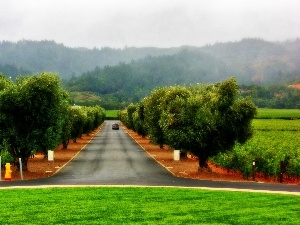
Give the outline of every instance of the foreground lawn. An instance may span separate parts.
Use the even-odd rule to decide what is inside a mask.
[[[265,224],[300,224],[300,196],[271,194],[217,191],[211,191],[194,189],[160,188],[136,188],[126,187],[122,188],[112,187],[81,187],[79,188],[49,188],[27,189],[6,189],[0,190],[0,224],[97,224]]]

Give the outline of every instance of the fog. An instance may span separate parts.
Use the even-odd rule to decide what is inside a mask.
[[[244,38],[260,38],[270,41],[283,41],[300,37],[300,19],[299,15],[300,1],[295,0],[173,0],[75,0],[0,0],[0,41],[6,40],[15,42],[22,39],[31,40],[52,40],[70,47],[83,47],[94,48],[108,47],[121,48],[134,46],[138,47],[172,47],[185,45],[198,46],[219,42],[238,41]]]

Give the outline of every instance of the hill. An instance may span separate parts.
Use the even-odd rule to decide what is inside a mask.
[[[239,78],[239,83],[271,84],[278,84],[287,83],[300,78],[300,39],[290,42],[289,41],[281,43],[278,42],[274,43],[265,41],[261,39],[244,39],[239,42],[222,43],[204,47],[201,50],[212,55],[218,59],[222,60],[226,64],[235,71]]]
[[[188,59],[195,58],[190,62],[178,62],[181,64],[187,63],[188,67],[192,67],[195,73],[202,70],[201,65],[208,62],[210,65],[210,70],[204,69],[211,78],[217,74],[220,77],[209,81],[218,80],[223,76],[227,77],[227,73],[237,76],[240,83],[254,83],[259,84],[286,83],[299,78],[300,62],[300,39],[287,42],[268,42],[261,39],[244,39],[238,42],[218,43],[201,47],[184,46],[176,48],[156,48],[152,47],[142,48],[137,48],[133,47],[121,49],[117,49],[105,47],[100,49],[74,48],[70,48],[52,41],[35,41],[23,40],[15,43],[7,41],[0,42],[0,71],[6,75],[14,78],[16,74],[33,73],[45,71],[49,71],[57,73],[65,80],[79,76],[87,71],[91,71],[97,67],[102,68],[105,66],[114,66],[121,62],[124,63],[130,63],[134,60],[138,60],[150,56],[154,57],[167,56],[173,56],[183,51],[186,51],[193,55]],[[223,69],[219,71],[216,71],[219,67]],[[178,61],[178,56],[173,57]],[[197,53],[199,56],[194,57]]]
[[[99,94],[102,98],[103,107],[110,109],[123,108],[131,102],[138,102],[144,97],[148,95],[157,86],[186,85],[198,83],[214,83],[235,76],[239,84],[244,85],[252,85],[251,89],[256,90],[255,94],[260,93],[257,98],[261,99],[261,96],[266,96],[265,92],[274,93],[274,96],[280,89],[280,92],[291,92],[284,86],[300,79],[300,70],[297,61],[298,59],[294,49],[286,46],[296,45],[300,42],[288,43],[272,43],[257,39],[246,39],[236,43],[218,44],[201,48],[189,47],[182,47],[178,53],[172,55],[156,56],[157,57],[149,56],[143,59],[133,60],[129,63],[120,63],[114,66],[106,66],[102,68],[98,67],[91,71],[84,73],[80,76],[72,79],[65,83],[67,89],[71,91],[90,91]],[[283,85],[283,87],[277,88],[258,88],[254,85]],[[273,95],[268,97],[267,102],[271,102]],[[265,101],[262,105],[266,106]],[[247,93],[250,93],[247,87]],[[292,103],[288,105],[296,105]]]
[[[107,65],[115,65],[121,62],[129,63],[131,60],[143,58],[149,55],[155,56],[173,54],[179,51],[178,48],[170,48],[166,49],[154,48],[135,48],[135,47],[120,49],[109,48],[107,47],[99,49],[95,48],[94,49],[80,48],[70,48],[52,41],[44,40],[46,41],[35,41],[23,40],[15,43],[7,41],[0,42],[0,72],[1,72],[8,76],[15,77],[15,70],[28,71],[35,73],[45,71],[49,71],[57,73],[64,79],[68,79],[74,76],[78,76],[84,72],[92,70],[96,67],[103,67]],[[4,65],[14,67],[13,71],[8,70],[2,71],[1,69]]]
[[[164,86],[203,83],[214,83],[235,76],[239,85],[291,85],[300,82],[300,39],[284,42],[270,42],[259,39],[244,39],[238,42],[218,43],[201,47],[184,46],[176,48],[126,48],[122,49],[104,48],[99,49],[75,48],[70,48],[52,41],[21,41],[14,43],[4,41],[0,43],[0,72],[13,78],[19,74],[30,74],[43,71],[49,71],[58,73],[64,81],[64,85],[67,90],[74,92],[91,92],[101,98],[101,105],[107,109],[116,109],[123,108],[131,102],[138,102],[152,91],[156,86]],[[256,90],[256,95],[267,88],[252,87]],[[82,102],[82,98],[77,101]]]

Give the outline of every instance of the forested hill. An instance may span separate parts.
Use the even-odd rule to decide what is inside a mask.
[[[255,85],[272,85],[276,84],[287,85],[300,80],[300,71],[297,62],[297,54],[289,56],[288,52],[290,53],[294,51],[293,49],[289,50],[286,46],[291,43],[279,44],[274,44],[258,40],[251,39],[235,43],[229,43],[228,51],[222,49],[227,44],[221,45],[219,49],[217,45],[198,48],[186,47],[178,53],[173,55],[153,57],[149,56],[143,59],[137,60],[127,64],[121,63],[115,66],[105,66],[103,69],[98,67],[91,71],[85,73],[79,77],[70,79],[66,84],[66,88],[70,91],[89,91],[97,93],[103,98],[103,107],[108,108],[124,107],[131,102],[138,102],[142,98],[148,95],[155,87],[164,86],[203,83],[213,83],[227,79],[233,76],[237,78],[238,84]],[[245,49],[235,48],[232,47],[236,45],[241,45]]]
[[[289,82],[294,79],[300,79],[300,39],[290,42],[278,43],[269,42],[258,39],[244,39],[239,42],[221,43],[201,48],[202,51],[212,55],[218,59],[223,61],[228,67],[233,69],[238,76],[240,81],[249,83],[249,81],[256,84],[279,84]]]
[[[180,51],[180,48],[156,48],[152,47],[138,48],[133,47],[121,49],[117,49],[105,47],[100,49],[74,48],[67,47],[62,44],[58,44],[53,41],[33,41],[23,40],[15,43],[7,41],[0,42],[0,72],[13,78],[14,78],[17,71],[23,72],[34,73],[45,71],[49,71],[57,73],[64,79],[68,79],[73,76],[78,76],[87,71],[92,70],[96,67],[103,67],[107,65],[115,65],[121,62],[129,63],[132,60],[143,58],[149,55],[153,56],[168,55],[172,55]]]
[[[144,48],[137,48],[133,47],[121,49],[105,48],[98,49],[76,48],[70,48],[52,41],[31,41],[23,40],[15,43],[6,41],[0,42],[0,72],[13,78],[18,74],[42,72],[43,71],[49,71],[57,73],[64,79],[69,79],[74,76],[76,77],[88,71],[92,71],[97,67],[102,68],[107,65],[112,66],[116,65],[121,62],[130,64],[132,60],[138,60],[150,56],[154,57],[167,56],[174,56],[167,60],[163,58],[164,63],[161,63],[155,67],[165,66],[170,67],[178,73],[182,73],[182,76],[196,77],[198,72],[198,78],[191,81],[201,81],[208,82],[221,79],[229,74],[238,76],[238,83],[247,83],[266,84],[287,82],[299,78],[300,58],[300,39],[288,42],[269,42],[259,39],[244,39],[237,42],[219,43],[202,47],[190,47],[186,46],[175,48],[156,48],[152,47]],[[187,68],[193,75],[183,74]],[[140,65],[150,63],[148,58]],[[182,82],[191,82],[181,77]],[[178,81],[172,81],[173,84]],[[184,54],[180,53],[185,50]],[[207,73],[204,77],[203,73]]]

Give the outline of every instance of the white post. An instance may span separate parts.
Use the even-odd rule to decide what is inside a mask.
[[[23,180],[23,173],[22,166],[22,162],[21,158],[19,158],[20,172],[21,180]]]
[[[52,150],[48,150],[48,161],[54,161],[54,152]]]
[[[174,161],[180,161],[180,150],[174,150]]]

